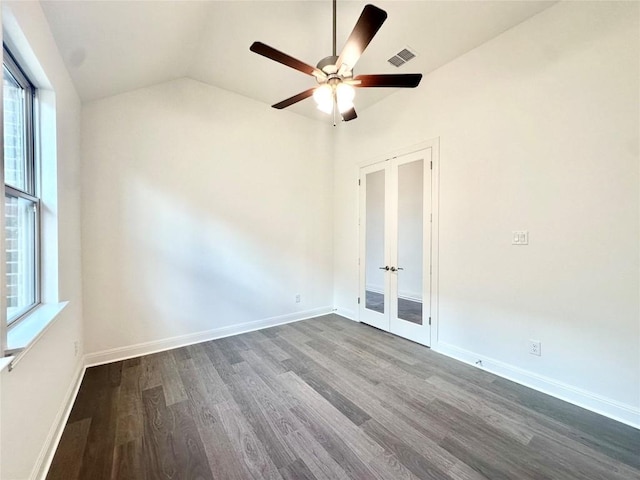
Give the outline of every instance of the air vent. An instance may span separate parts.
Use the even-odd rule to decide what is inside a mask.
[[[399,52],[387,60],[389,63],[396,67],[400,67],[412,59],[416,57],[416,53],[407,47],[403,49]]]
[[[406,62],[401,58],[397,55],[395,55],[389,59],[388,58],[388,62],[392,64],[393,66],[398,67],[402,66]]]

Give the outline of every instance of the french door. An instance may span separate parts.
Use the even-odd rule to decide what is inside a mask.
[[[427,346],[431,344],[430,316],[431,311],[432,169],[432,148],[422,150],[361,168],[360,175],[360,251],[359,321],[398,335]]]

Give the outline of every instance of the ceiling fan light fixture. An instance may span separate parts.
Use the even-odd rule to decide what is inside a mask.
[[[333,89],[331,85],[327,84],[322,84],[315,89],[313,93],[313,97],[317,105],[317,108],[323,112],[329,114],[331,114],[333,110]]]
[[[345,83],[339,83],[336,87],[336,100],[340,113],[344,113],[354,107],[353,101],[355,97],[355,89],[352,85]]]
[[[333,104],[334,103],[330,102],[329,103],[317,104],[317,109],[326,114],[330,115],[333,111]]]

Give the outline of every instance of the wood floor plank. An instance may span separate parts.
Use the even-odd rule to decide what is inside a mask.
[[[143,422],[144,418],[141,392],[138,387],[140,381],[141,369],[140,362],[123,369],[121,386],[119,391],[115,445],[117,446],[129,443],[142,438],[144,430]]]
[[[449,477],[453,480],[492,480],[478,472],[462,461],[458,460],[447,473]]]
[[[572,448],[563,441],[535,436],[530,443],[530,451],[534,452],[532,456],[535,460],[555,472],[564,472],[567,476],[573,475],[577,478],[589,477],[601,480],[623,480],[640,477],[639,473],[623,463],[615,465],[592,452],[587,453]]]
[[[288,433],[285,438],[291,448],[296,454],[299,459],[306,465],[318,480],[347,480],[349,477],[342,467],[336,462],[316,439],[303,427]]]
[[[513,399],[529,410],[541,414],[538,419],[551,429],[570,437],[574,440],[614,458],[636,469],[640,469],[640,430],[618,422],[613,422],[602,416],[575,406],[502,378],[496,378],[489,387],[493,392],[506,396]]]
[[[179,366],[180,374],[184,384],[188,386],[197,378],[205,388],[207,396],[210,402],[216,403],[220,403],[230,400],[230,395],[226,386],[218,371],[211,361],[207,351],[206,344],[200,344],[198,345],[190,346],[189,349],[191,356],[191,363],[181,363]],[[191,370],[191,366],[195,367],[195,370]]]
[[[453,423],[451,433],[439,444],[445,449],[465,463],[489,478],[548,479],[574,479],[575,477],[550,469],[545,464],[534,461],[537,453],[530,447],[514,441],[492,425],[481,419],[460,410],[454,406],[436,399],[431,405],[434,421],[444,421]]]
[[[471,415],[487,422],[510,438],[525,445],[529,443],[533,435],[529,428],[523,424],[522,419],[513,414],[509,415],[498,411],[476,397],[471,397],[462,389],[434,375],[425,381],[432,387],[437,398]]]
[[[227,395],[220,394],[218,395],[210,395],[206,385],[207,377],[203,370],[195,366],[193,359],[181,361],[179,367],[179,374],[185,386],[185,392],[189,401],[196,423],[200,422],[206,425],[213,419],[212,406],[227,400]]]
[[[142,391],[157,387],[162,386],[161,365],[160,363],[161,353],[157,353],[141,357],[141,373],[139,381],[140,389]]]
[[[277,420],[265,413],[251,392],[245,381],[240,376],[236,376],[229,386],[231,394],[236,404],[242,413],[243,417],[251,428],[258,441],[263,445],[267,454],[271,459],[276,468],[280,469],[288,465],[296,460],[296,456],[289,448],[283,438],[284,434],[276,427]]]
[[[211,410],[207,415],[195,416],[194,420],[202,441],[212,474],[215,479],[236,480],[244,480],[252,476],[243,461],[243,455],[241,451],[236,449],[228,434],[225,430],[220,416],[218,410],[214,407],[220,403],[211,404]]]
[[[285,467],[281,468],[280,472],[284,480],[318,480],[306,464],[299,459],[296,459],[295,461]]]
[[[357,449],[360,455],[343,439],[341,435],[334,431],[331,426],[314,412],[308,411],[298,407],[295,407],[291,409],[300,420],[304,426],[338,465],[345,471],[350,478],[375,478],[377,477],[367,464],[373,457],[359,448]]]
[[[144,408],[144,422],[145,430],[143,438],[143,448],[145,452],[145,469],[153,473],[152,478],[167,479],[176,478],[178,471],[178,460],[175,456],[173,449],[171,434],[175,427],[175,418],[173,412],[166,407],[164,391],[161,386],[147,389],[142,392]]]
[[[300,424],[296,420],[287,407],[269,387],[248,363],[243,362],[235,366],[238,376],[246,387],[246,393],[251,396],[254,404],[262,413],[264,417],[281,435],[285,435],[299,428]]]
[[[117,400],[119,396],[119,387],[111,387],[111,377],[106,375],[106,389],[93,385],[89,390],[89,396],[92,400],[93,408],[91,416],[91,422],[82,459],[82,464],[79,475],[79,479],[92,478],[109,478],[112,467],[114,451],[118,409]]]
[[[240,452],[244,467],[249,471],[251,476],[246,478],[267,479],[282,480],[282,477],[274,464],[272,459],[268,456],[264,446],[259,442],[237,405],[233,401],[215,405],[225,430],[233,446],[234,450]]]
[[[235,373],[228,358],[224,353],[223,350],[218,341],[214,341],[210,342],[207,342],[202,345],[210,361],[220,377],[225,384],[228,384],[232,382],[232,378]]]
[[[287,373],[279,376],[280,380],[300,398],[307,409],[297,407],[293,408],[294,412],[321,443],[326,442],[323,446],[334,459],[340,458],[339,464],[358,478],[362,475],[371,475],[375,478],[392,478],[398,473],[388,468],[390,464],[384,463],[375,463],[382,471],[371,470],[367,465],[375,458],[383,457],[387,452],[354,424],[345,417],[329,403],[296,375],[292,373]]]
[[[171,434],[173,453],[176,458],[177,468],[178,468],[176,478],[183,480],[213,480],[213,478],[203,444],[195,422],[191,410],[187,401],[170,405],[167,408],[172,411],[175,421],[175,426]]]
[[[243,359],[234,343],[228,338],[223,338],[212,342],[215,347],[220,350],[220,351],[230,365],[232,365],[243,361]]]
[[[381,385],[374,386],[354,375],[350,371],[335,363],[328,357],[318,356],[318,353],[304,345],[299,345],[299,349],[319,363],[316,369],[331,386],[356,403],[369,415],[387,427],[403,433],[399,434],[407,437],[410,443],[425,445],[431,448],[433,455],[447,454],[437,446],[436,442],[445,437],[450,429],[440,429],[439,425],[427,420],[419,408],[415,408],[417,402],[415,398],[408,400],[406,396],[399,395],[397,390],[385,389],[383,394],[380,393]],[[446,458],[441,461],[445,470],[452,462]],[[429,404],[432,399],[425,399],[424,408]]]
[[[140,480],[146,478],[145,470],[143,466],[143,442],[142,437],[123,443],[117,444],[115,448],[110,480]]]
[[[356,425],[360,425],[371,418],[367,413],[321,378],[321,375],[315,373],[313,369],[301,369],[295,372],[303,381],[323,397],[352,422]]]
[[[233,480],[291,479],[334,480],[415,480],[431,478],[459,480],[533,479],[574,480],[640,480],[640,430],[634,429],[443,356],[414,343],[334,315],[330,315],[87,369],[47,477],[51,480],[210,479]]]
[[[241,352],[242,357],[246,360],[247,355],[259,358],[261,363],[267,363],[270,369],[278,374],[289,370],[285,367],[282,362],[291,358],[288,354],[269,341],[255,341],[251,340],[247,343],[251,344],[251,349]]]
[[[47,480],[78,480],[82,463],[78,461],[78,458],[82,458],[85,450],[87,438],[91,422],[90,417],[73,422],[67,424],[62,435],[60,442],[61,447],[56,454],[57,461],[51,467],[47,476]]]
[[[160,355],[160,372],[163,390],[165,395],[166,405],[168,406],[185,401],[187,397],[181,378],[178,372],[174,351],[167,351]],[[178,349],[180,352],[182,349]]]
[[[361,426],[363,430],[380,445],[384,447],[387,451],[393,452],[400,462],[419,478],[447,479],[448,477],[445,472],[449,470],[452,465],[447,466],[446,470],[441,470],[437,465],[430,462],[400,437],[397,436],[375,420],[370,419]],[[417,445],[416,448],[421,448]]]

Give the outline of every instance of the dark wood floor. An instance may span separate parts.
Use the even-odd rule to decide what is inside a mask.
[[[391,479],[640,479],[640,431],[460,363],[405,340],[333,315],[88,369],[47,478],[51,480],[202,479]]]

